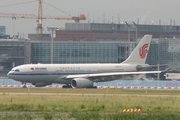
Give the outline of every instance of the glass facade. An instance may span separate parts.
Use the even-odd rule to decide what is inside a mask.
[[[167,64],[169,61],[169,51],[168,53],[169,40],[161,39],[153,39],[151,43],[149,51],[146,62],[149,64],[153,65],[158,64]]]
[[[53,60],[54,58],[54,63],[119,63],[126,59],[128,55],[129,54],[130,54],[137,44],[137,42],[121,42],[123,41],[106,42],[105,41],[87,42],[81,41],[57,42],[58,41],[54,42],[54,53]],[[171,71],[180,71],[180,39],[164,39],[160,38],[162,39],[153,39],[150,46],[149,53],[147,57],[146,63],[152,65],[156,65],[158,64],[167,66],[171,67]],[[50,63],[51,61],[51,42],[49,41],[43,42],[33,41],[31,45],[31,63]]]
[[[3,35],[7,34],[6,33],[6,27],[4,26],[0,26],[0,36]]]
[[[180,44],[180,39],[157,39],[155,40],[156,39],[152,40],[151,45],[150,47],[148,56],[146,62],[149,64],[154,65],[158,64],[167,66],[171,67],[171,71],[180,71],[180,46],[179,48]]]
[[[118,63],[118,45],[117,43],[99,42],[54,42],[54,48],[53,53],[54,51],[53,59],[53,63]],[[31,47],[31,62],[34,63],[50,63],[51,59],[51,42],[32,42]]]
[[[24,64],[24,57],[25,51],[24,53],[25,49],[24,42],[14,41],[0,41],[0,66],[3,66],[5,71],[7,71],[11,69],[13,67],[19,65]]]

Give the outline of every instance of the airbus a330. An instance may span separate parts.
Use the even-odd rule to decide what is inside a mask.
[[[8,77],[20,82],[25,83],[32,83],[35,87],[40,87],[53,84],[54,83],[64,84],[64,86],[75,88],[87,88],[94,87],[94,82],[102,82],[115,80],[120,79],[127,76],[131,76],[145,74],[160,73],[163,71],[140,71],[144,68],[149,66],[149,65],[145,63],[149,49],[151,40],[152,39],[152,35],[145,35],[138,44],[127,59],[123,62],[122,63],[110,64],[99,64],[101,63],[93,64],[27,64],[18,66],[13,68],[7,75]]]

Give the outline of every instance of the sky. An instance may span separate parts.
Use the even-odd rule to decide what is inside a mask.
[[[68,14],[74,16],[79,16],[79,14],[85,14],[87,20],[80,22],[84,23],[91,22],[101,23],[111,21],[115,23],[120,23],[118,22],[124,23],[125,21],[131,23],[133,20],[136,24],[138,20],[140,24],[159,24],[159,21],[161,21],[161,24],[169,25],[171,20],[174,21],[176,25],[180,25],[180,17],[179,13],[180,9],[180,0],[43,0],[43,16],[62,17],[69,17]],[[8,18],[0,17],[0,26],[6,26],[6,34],[10,34],[11,36],[15,34],[19,33],[21,37],[27,37],[27,33],[36,33],[36,28],[37,24],[36,19],[18,18],[15,20]],[[38,15],[38,0],[0,0],[0,13],[8,13],[29,14],[33,14]],[[47,27],[50,26],[58,26],[60,29],[65,27],[65,23],[75,23],[71,20],[43,20],[43,32],[48,34]]]

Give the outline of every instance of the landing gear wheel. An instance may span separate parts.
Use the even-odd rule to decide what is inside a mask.
[[[22,82],[22,88],[27,88],[26,83],[27,82]]]
[[[63,85],[62,88],[72,88],[71,85],[67,84],[65,85]]]

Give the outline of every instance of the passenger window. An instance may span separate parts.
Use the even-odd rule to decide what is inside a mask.
[[[14,70],[17,72],[19,72],[19,69]]]

